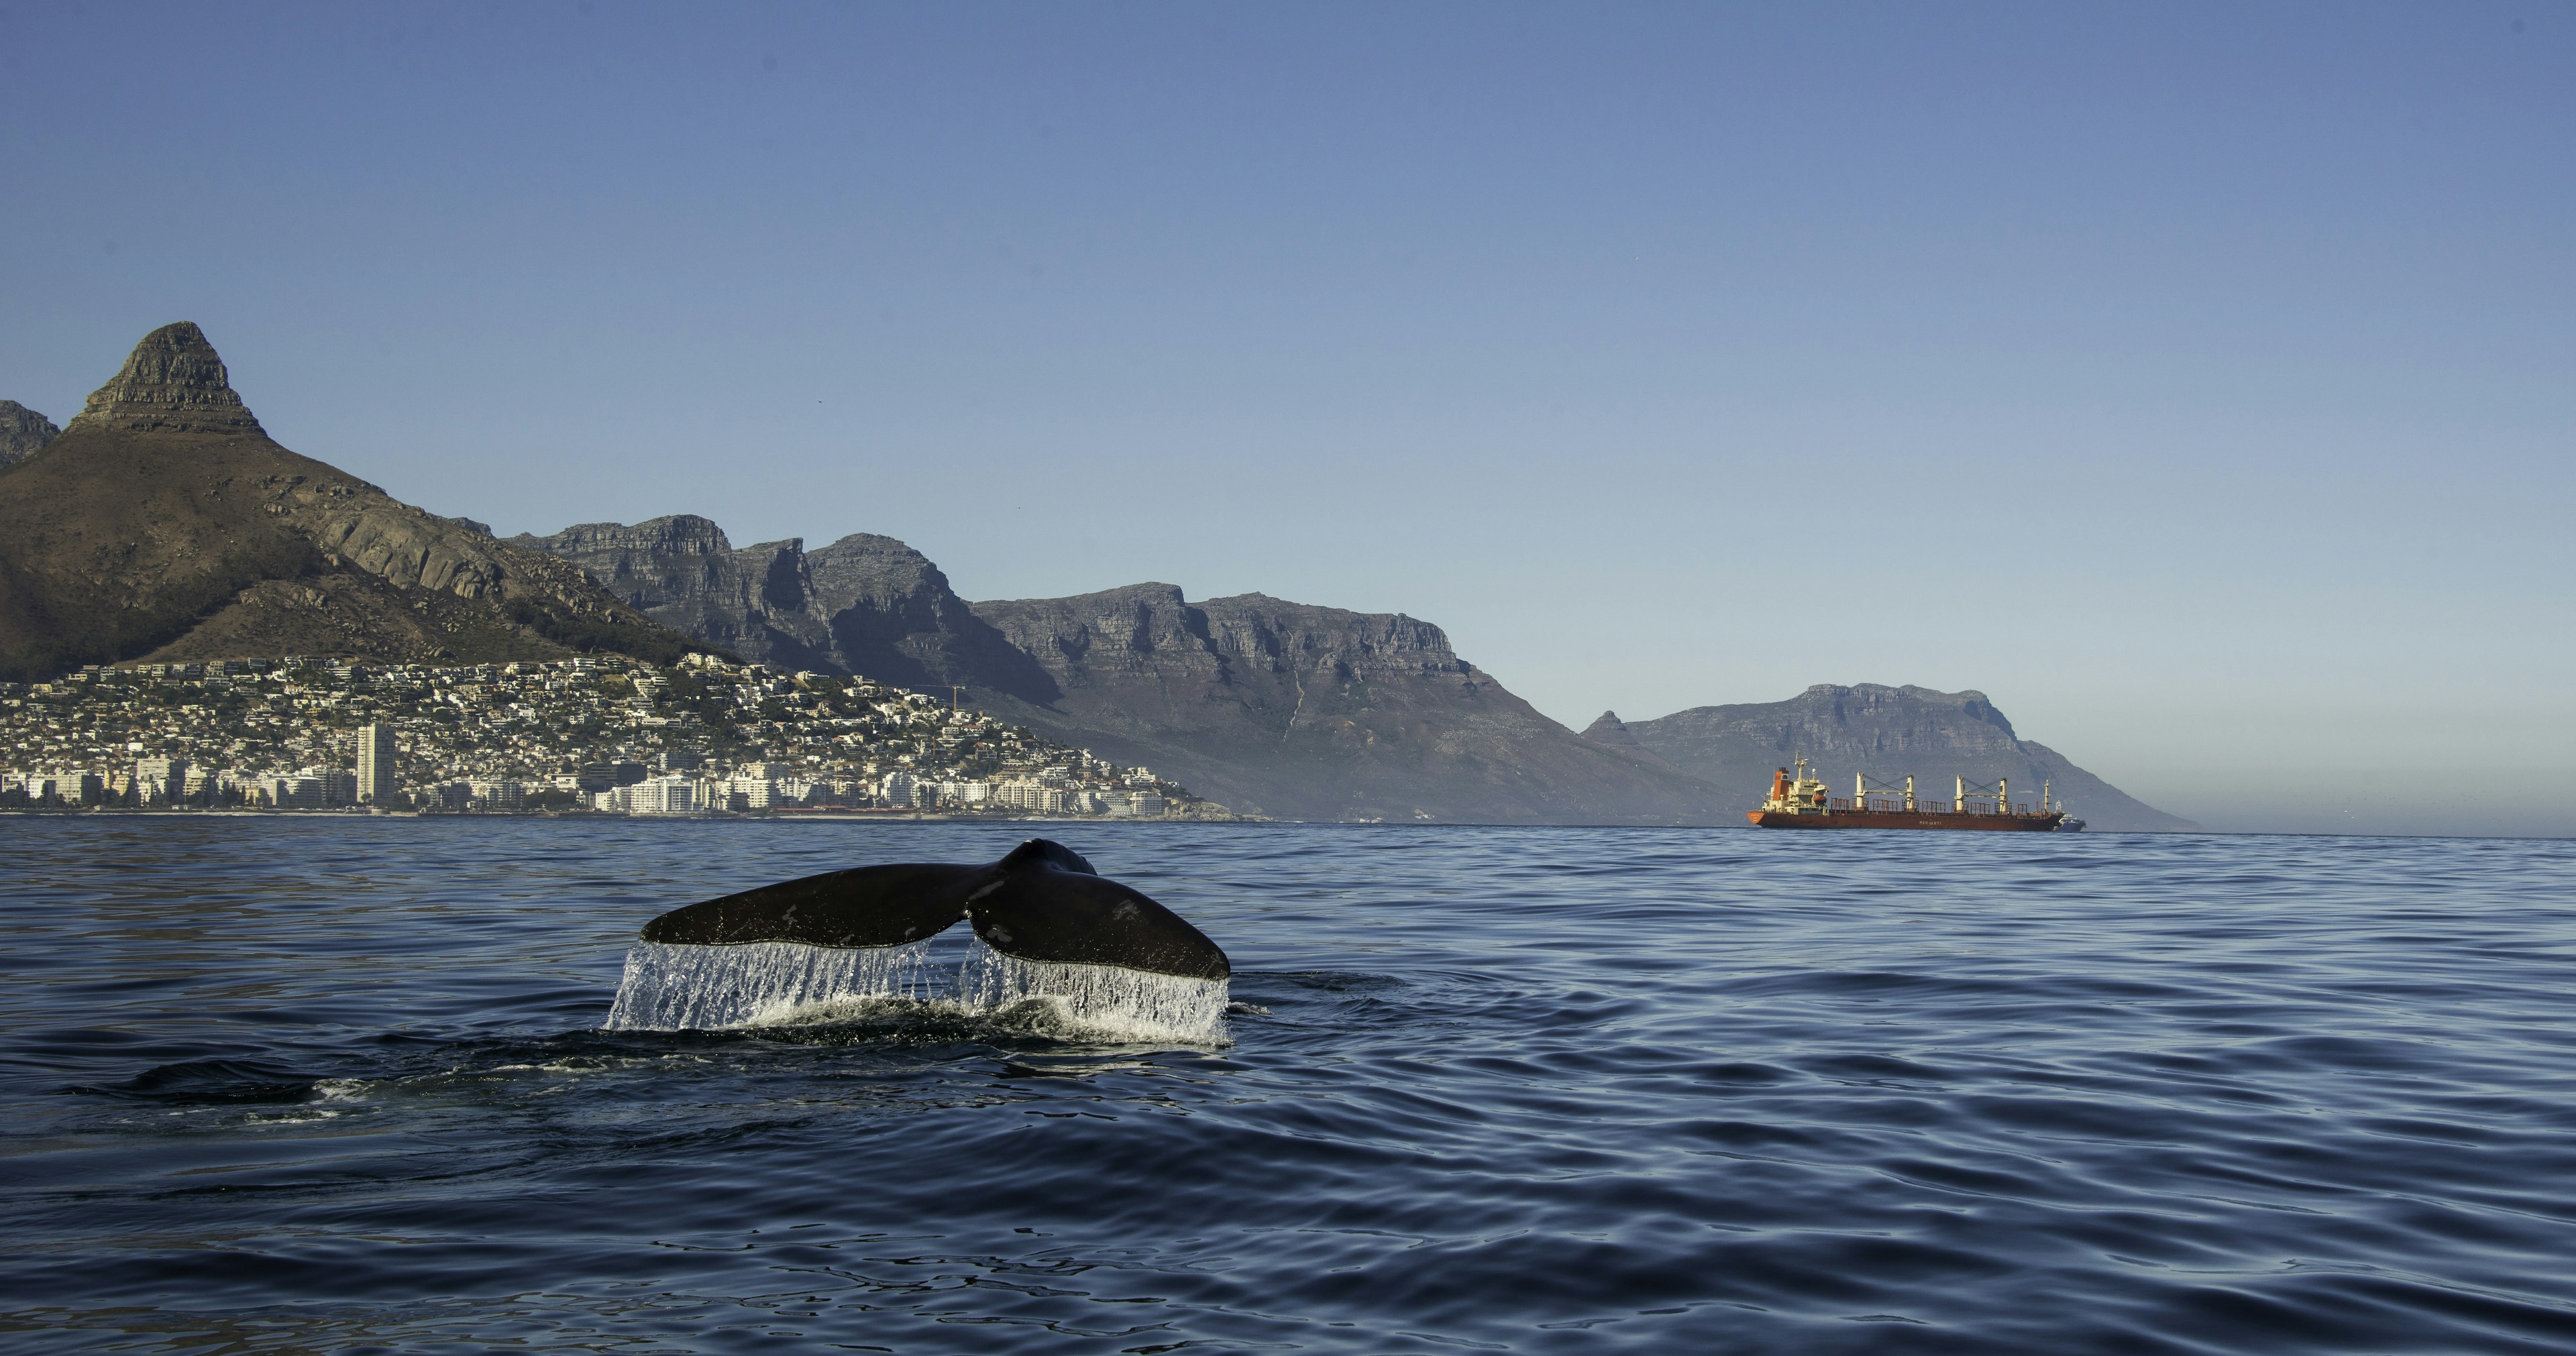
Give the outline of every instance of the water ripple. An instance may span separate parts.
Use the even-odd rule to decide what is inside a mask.
[[[1199,922],[1236,960],[1225,1044],[1116,1042],[932,1003],[877,1002],[789,1024],[720,1031],[601,1030],[637,926],[664,908],[774,879],[875,860],[992,858],[1014,835],[980,826],[55,820],[5,821],[13,877],[0,994],[0,1334],[48,1350],[146,1351],[595,1347],[644,1352],[831,1345],[895,1351],[2542,1352],[2576,1347],[2576,853],[2563,843],[2112,835],[1967,842],[1944,836],[1305,827],[1067,826],[1087,856]]]

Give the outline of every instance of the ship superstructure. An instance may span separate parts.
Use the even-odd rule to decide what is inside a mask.
[[[1746,813],[1751,824],[1767,828],[1862,828],[1992,831],[2058,831],[2068,818],[2062,806],[2053,805],[2046,781],[2036,804],[2013,804],[2007,779],[1999,777],[1992,785],[1954,779],[1954,796],[1948,800],[1924,800],[1917,797],[1914,777],[1907,774],[1901,787],[1856,773],[1851,797],[1835,797],[1820,778],[1810,775],[1808,759],[1795,759],[1795,768],[1779,768],[1761,809]]]

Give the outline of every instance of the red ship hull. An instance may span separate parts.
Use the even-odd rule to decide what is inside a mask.
[[[1858,811],[1838,809],[1822,813],[1797,814],[1781,811],[1747,811],[1747,818],[1756,827],[1808,829],[1888,829],[2010,832],[2054,832],[2065,817],[2063,812],[2004,814],[1884,811]]]

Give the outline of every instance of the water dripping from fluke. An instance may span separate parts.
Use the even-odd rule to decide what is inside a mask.
[[[830,947],[794,942],[704,945],[641,941],[628,954],[621,985],[603,1030],[654,1031],[750,1029],[844,1023],[909,1013],[978,1022],[1063,1039],[1124,1043],[1168,1041],[1196,1045],[1225,1044],[1230,982],[1153,973],[1118,966],[1028,961],[975,944],[954,971],[931,960],[928,941],[889,947]]]
[[[1101,877],[1079,853],[1049,840],[1032,838],[991,864],[895,863],[828,872],[731,894],[666,912],[643,925],[606,1025],[612,1030],[698,1030],[872,1020],[904,1014],[984,1019],[1025,1033],[1107,1041],[1224,1042],[1231,965],[1223,950],[1194,926],[1135,888]],[[928,943],[962,921],[970,924],[975,948],[953,972],[930,961]]]

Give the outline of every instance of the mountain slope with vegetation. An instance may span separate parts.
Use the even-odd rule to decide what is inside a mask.
[[[701,645],[621,604],[570,562],[495,540],[478,525],[440,517],[397,501],[376,486],[275,444],[231,387],[224,365],[196,325],[184,322],[153,331],[62,432],[0,474],[0,678],[43,679],[89,663],[316,654],[399,660],[551,658],[600,649],[665,662]]]

